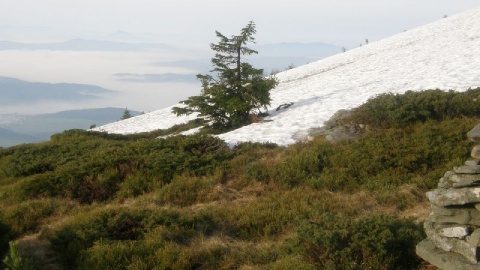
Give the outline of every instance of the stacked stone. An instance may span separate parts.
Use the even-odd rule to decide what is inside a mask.
[[[447,171],[444,176],[440,180],[437,189],[426,193],[431,205],[431,213],[424,224],[425,231],[428,237],[423,241],[417,245],[417,254],[425,260],[438,267],[445,270],[454,269],[480,269],[480,148],[479,144],[473,148],[471,155],[473,159],[466,161],[464,166],[454,167],[452,171]],[[480,124],[466,134],[469,139],[480,144]]]

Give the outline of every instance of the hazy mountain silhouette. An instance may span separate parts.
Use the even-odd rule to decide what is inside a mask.
[[[0,147],[6,147],[20,144],[25,143],[30,143],[37,142],[41,141],[41,139],[34,136],[19,133],[12,131],[12,130],[0,127]]]
[[[41,100],[81,100],[96,99],[103,95],[110,95],[116,92],[97,86],[91,85],[64,83],[52,84],[48,83],[30,82],[8,77],[0,77],[0,105],[7,104],[26,104]]]
[[[89,109],[65,111],[56,113],[46,114],[16,116],[19,120],[16,122],[11,122],[7,124],[0,125],[0,147],[5,147],[25,143],[29,143],[49,140],[51,135],[71,129],[88,129],[92,125],[102,125],[120,120],[123,115],[125,108],[99,108],[95,109]],[[136,116],[141,114],[141,112],[135,111],[130,111],[131,116]]]

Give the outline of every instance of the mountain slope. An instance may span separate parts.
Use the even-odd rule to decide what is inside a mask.
[[[446,90],[453,89],[460,91],[480,86],[480,73],[477,69],[480,65],[480,7],[415,29],[404,32],[383,40],[303,66],[280,73],[277,76],[280,81],[278,87],[271,92],[272,101],[269,110],[268,122],[253,124],[218,136],[231,144],[243,141],[272,142],[282,145],[288,145],[305,138],[311,128],[319,127],[338,110],[355,107],[363,103],[371,97],[385,92],[402,93],[408,90],[416,91],[437,88]],[[107,132],[127,134],[167,128],[175,124],[183,123],[195,117],[177,117],[170,112],[171,108],[166,108],[145,115],[100,127],[96,129]],[[280,104],[295,103],[287,109],[275,111]]]

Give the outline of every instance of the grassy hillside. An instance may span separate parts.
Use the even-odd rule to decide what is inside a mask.
[[[358,108],[341,123],[357,128],[357,139],[332,142],[320,138],[286,147],[280,147],[273,144],[243,143],[230,150],[222,140],[206,135],[178,136],[161,139],[152,139],[157,133],[126,136],[72,130],[53,136],[50,142],[0,149],[0,253],[7,253],[8,241],[15,240],[24,259],[32,260],[36,269],[398,269],[416,269],[424,267],[424,263],[414,254],[414,247],[424,236],[421,223],[430,210],[424,192],[435,187],[440,177],[452,167],[463,163],[468,157],[472,146],[465,134],[480,121],[480,88],[463,93],[432,90],[419,93],[409,92],[404,95],[380,95]]]

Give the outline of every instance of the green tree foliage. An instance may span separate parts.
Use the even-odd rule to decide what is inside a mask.
[[[9,270],[29,270],[33,269],[33,264],[31,260],[29,259],[24,259],[20,254],[18,247],[14,242],[10,242],[9,245],[10,248],[9,253],[3,260],[3,262],[7,267],[4,269]]]
[[[129,108],[125,108],[125,109],[122,116],[121,120],[124,120],[132,117],[132,116],[129,110],[127,109]]]
[[[211,44],[211,49],[215,51],[215,56],[211,59],[213,67],[212,72],[217,73],[216,77],[209,74],[200,74],[196,76],[202,83],[202,95],[189,97],[187,100],[181,101],[187,107],[174,107],[173,112],[178,115],[187,115],[196,112],[200,113],[198,117],[210,120],[213,127],[222,130],[239,127],[250,122],[249,116],[252,110],[258,110],[265,109],[270,103],[270,96],[269,91],[276,86],[277,82],[274,77],[266,78],[263,75],[263,69],[257,69],[248,63],[244,61],[243,56],[248,55],[257,54],[258,52],[247,47],[247,43],[255,41],[254,36],[256,31],[254,22],[250,22],[247,26],[242,29],[239,35],[228,38],[217,31],[216,34],[220,41],[216,44]]]

